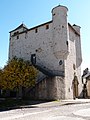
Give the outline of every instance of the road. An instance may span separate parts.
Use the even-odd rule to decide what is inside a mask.
[[[65,105],[62,104],[62,105],[58,102],[57,104],[57,102],[53,104],[51,102],[47,104],[36,105],[38,104],[31,106],[29,106],[26,108],[19,109],[13,110],[8,111],[0,112],[0,120],[90,120],[90,103],[74,104],[65,104],[67,105],[63,104]]]

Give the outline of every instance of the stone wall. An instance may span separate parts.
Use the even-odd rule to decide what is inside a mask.
[[[37,84],[36,85],[34,88],[33,87],[29,93],[31,99],[47,100],[52,100],[65,99],[65,89],[64,82],[64,78],[57,76],[55,77],[50,77],[43,80]]]
[[[76,32],[72,30],[72,27],[70,27],[68,28],[69,32],[69,39],[68,41],[69,53],[66,60],[65,61],[65,93],[66,99],[72,99],[73,97],[73,86],[72,82],[73,84],[74,75],[76,75],[78,79],[78,84],[79,82],[78,87],[78,95],[80,95],[82,91],[82,87],[81,74],[81,62],[76,60],[78,59],[77,58],[78,56],[81,57],[80,61],[82,59],[81,55],[81,46],[80,42],[79,44],[78,43],[78,41],[80,41],[80,36],[75,33]],[[78,45],[78,46],[77,47],[77,43]],[[80,45],[80,50],[79,48]],[[80,52],[78,52],[79,50]],[[77,65],[78,63],[78,67]]]

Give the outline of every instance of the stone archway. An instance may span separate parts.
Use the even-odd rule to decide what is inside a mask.
[[[77,76],[74,76],[73,83],[73,97],[74,99],[78,97],[78,84],[79,84]]]

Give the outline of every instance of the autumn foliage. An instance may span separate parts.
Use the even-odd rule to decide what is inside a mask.
[[[14,88],[17,89],[21,86],[22,87],[27,87],[34,86],[35,84],[36,76],[37,78],[37,73],[38,73],[36,69],[33,65],[31,65],[29,61],[25,61],[22,59],[13,58],[13,59],[9,61],[5,67],[1,70],[0,71],[0,85],[1,89],[8,89],[13,90]]]

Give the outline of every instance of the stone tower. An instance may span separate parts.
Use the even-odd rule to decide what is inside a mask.
[[[11,59],[15,56],[19,58],[22,58],[26,60],[30,60],[32,63],[40,72],[38,76],[37,81],[36,87],[31,90],[30,92],[30,96],[31,96],[38,99],[49,99],[47,100],[54,99],[68,99],[72,98],[77,97],[80,95],[82,89],[81,78],[81,63],[82,61],[81,46],[80,27],[76,25],[71,25],[67,20],[67,11],[68,11],[67,7],[59,5],[52,9],[52,20],[48,22],[42,24],[29,29],[23,24],[22,24],[18,27],[10,32],[9,56],[9,59]]]
[[[64,6],[60,6],[60,5],[52,9],[52,15],[53,25],[52,23],[53,28],[52,26],[53,32],[53,39],[52,37],[54,46],[53,50],[54,48],[54,54],[56,58],[61,59],[65,59],[67,57],[68,53],[68,48],[67,44],[68,36],[68,31],[67,33],[68,29],[67,18],[67,13],[68,9]]]

